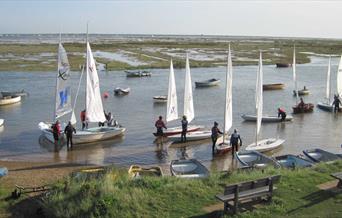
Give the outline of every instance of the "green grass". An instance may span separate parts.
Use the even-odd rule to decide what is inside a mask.
[[[66,180],[68,185],[66,190],[64,182],[57,183],[54,190],[47,200],[47,207],[57,217],[186,217],[207,215],[203,207],[219,203],[213,196],[223,191],[223,185],[260,178],[270,175],[281,174],[282,176],[280,183],[276,185],[278,189],[275,193],[272,203],[259,205],[257,209],[241,213],[235,217],[342,217],[342,193],[336,195],[331,192],[318,190],[317,185],[331,180],[330,173],[340,171],[342,167],[342,161],[330,165],[321,164],[314,168],[308,169],[286,170],[267,169],[263,171],[250,171],[234,172],[228,175],[220,173],[212,174],[209,179],[197,180],[188,180],[171,177],[155,178],[147,178],[134,180],[129,178],[125,170],[112,169],[101,178],[70,178]]]
[[[134,41],[124,41],[109,43],[92,43],[92,50],[95,51],[117,52],[118,50],[132,52],[128,55],[141,61],[148,63],[140,66],[132,66],[126,63],[119,61],[104,59],[96,61],[103,63],[107,63],[108,70],[142,69],[151,68],[168,68],[170,57],[160,51],[146,50],[148,48],[173,49],[170,53],[184,53],[190,49],[200,49],[210,53],[219,54],[225,53],[228,47],[228,42],[209,40],[167,40],[163,39],[159,40]],[[257,61],[243,60],[237,60],[234,58],[245,58],[258,59],[259,53],[259,49],[263,51],[264,64],[274,64],[278,62],[285,63],[292,63],[292,59],[293,45],[296,44],[297,54],[297,63],[308,63],[310,60],[308,54],[303,54],[299,52],[312,52],[320,54],[326,54],[339,55],[342,51],[342,41],[338,40],[310,39],[282,39],[266,38],[254,39],[251,41],[237,38],[231,41],[231,47],[234,53],[233,62],[234,65],[255,65]],[[56,70],[56,62],[43,63],[45,61],[30,61],[14,59],[7,61],[1,60],[1,56],[7,59],[6,55],[11,54],[17,57],[30,57],[30,55],[38,55],[44,52],[57,53],[57,45],[51,44],[0,44],[0,71],[41,71]],[[72,52],[85,53],[85,46],[83,41],[79,43],[65,43],[64,46],[69,55],[70,64],[73,70],[79,70],[79,65],[85,62],[83,55],[72,55]],[[219,60],[201,61],[191,60],[191,67],[213,67],[225,65],[226,60],[224,58]],[[184,60],[179,58],[174,58],[174,68],[184,68]],[[147,57],[150,56],[165,59],[168,61]]]

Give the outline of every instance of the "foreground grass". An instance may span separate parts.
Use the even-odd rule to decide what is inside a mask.
[[[170,53],[179,53],[183,54],[187,51],[195,49],[205,54],[225,55],[229,43],[212,39],[203,40],[179,39],[168,40],[162,39],[158,40],[152,39],[141,41],[128,40],[120,42],[106,43],[97,43],[92,44],[92,51],[116,52],[123,51],[129,52],[129,56],[145,63],[145,64],[137,66],[133,66],[121,61],[98,58],[97,62],[107,64],[107,70],[143,69],[160,68],[168,68],[170,56],[165,53],[166,50]],[[264,64],[287,63],[291,63],[292,59],[293,45],[296,44],[297,54],[297,63],[308,63],[310,54],[300,52],[312,52],[318,54],[326,54],[339,55],[342,50],[342,41],[338,40],[311,39],[261,38],[256,39],[236,38],[231,40],[231,45],[234,55],[233,59],[234,65],[256,65],[260,50],[264,51]],[[0,44],[0,71],[44,71],[56,69],[57,53],[57,45],[51,44]],[[65,43],[64,45],[68,53],[72,70],[79,70],[79,66],[85,62],[84,54],[85,52],[85,47],[84,43]],[[217,58],[214,60],[191,60],[191,67],[209,67],[224,66],[226,62],[225,58]],[[174,57],[174,68],[184,68],[185,62],[184,58]],[[42,53],[52,53],[56,56],[41,57],[36,60],[22,59],[23,57],[29,58],[35,55],[39,55]],[[159,50],[164,50],[164,53]]]
[[[115,169],[111,170],[100,178],[68,178],[63,182],[57,183],[53,192],[46,199],[46,209],[56,217],[188,217],[210,215],[202,208],[219,203],[214,197],[217,193],[222,192],[224,185],[264,177],[270,175],[281,174],[282,178],[277,187],[272,203],[259,205],[257,209],[241,213],[236,217],[342,217],[342,194],[336,194],[332,192],[319,190],[316,185],[332,180],[330,173],[342,170],[342,161],[331,164],[320,164],[314,168],[308,169],[285,170],[267,169],[263,171],[255,171],[234,172],[228,175],[219,173],[213,174],[210,178],[201,180],[185,180],[172,177],[133,179],[128,178],[126,171]]]

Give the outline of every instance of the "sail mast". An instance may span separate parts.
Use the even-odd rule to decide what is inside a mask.
[[[297,87],[296,72],[296,55],[295,46],[294,44],[293,57],[293,66],[292,64],[293,72],[293,78],[295,91],[296,103],[297,105],[298,101],[298,91]]]
[[[229,46],[227,58],[227,62],[226,81],[225,102],[224,117],[224,126],[223,131],[224,129],[223,139],[223,143],[225,143],[225,137],[232,125],[232,72],[232,64],[231,53],[230,44],[229,42]]]
[[[330,96],[331,88],[330,84],[331,76],[330,77],[331,71],[331,55],[329,55],[329,60],[327,73],[327,77],[326,92],[326,97],[328,101],[328,104],[330,104]]]
[[[341,55],[340,61],[338,66],[337,79],[337,93],[338,97],[342,97],[342,57]]]
[[[73,125],[76,124],[77,120],[76,121],[75,113],[74,113],[76,105],[77,99],[79,92],[82,79],[84,71],[84,65],[82,65],[81,73],[78,86],[77,91],[76,93],[74,102],[72,110],[72,115],[70,120]]]
[[[57,71],[55,87],[55,103],[56,104],[56,102],[58,102],[57,90],[58,88],[58,81],[60,70],[60,64],[59,64],[61,61],[60,51],[61,43],[61,33],[60,31],[59,37],[58,54],[57,67]],[[52,120],[55,122],[57,118],[57,110],[56,106],[55,104],[54,106],[54,111],[53,116],[54,116]]]
[[[256,136],[256,147],[258,144],[258,136],[260,132],[261,126],[262,117],[263,103],[263,91],[262,87],[263,79],[263,72],[262,59],[262,53],[260,50],[259,65],[257,77],[256,90],[256,109],[257,117]]]

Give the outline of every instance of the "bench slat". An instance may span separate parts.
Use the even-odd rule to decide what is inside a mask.
[[[245,197],[247,197],[255,195],[261,193],[269,192],[269,190],[268,186],[267,186],[259,188],[248,190],[239,193],[239,199]],[[235,194],[231,194],[227,195],[223,194],[219,194],[215,196],[217,197],[216,198],[224,202],[225,201],[229,201],[234,199]],[[272,189],[275,190],[276,188]]]

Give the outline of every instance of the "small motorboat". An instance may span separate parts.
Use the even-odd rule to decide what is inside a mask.
[[[291,64],[287,63],[276,63],[276,67],[279,68],[286,68],[291,66]]]
[[[0,127],[3,126],[4,122],[4,119],[0,119]]]
[[[257,146],[255,142],[247,146],[245,150],[248,151],[252,151],[265,152],[276,149],[277,148],[281,146],[285,141],[286,140],[281,139],[270,138],[266,139],[260,140],[257,142]]]
[[[215,86],[219,85],[220,81],[221,80],[217,79],[213,78],[214,79],[211,79],[203,81],[195,82],[195,84],[196,88],[201,87],[208,87]]]
[[[13,104],[17,103],[21,101],[21,96],[2,96],[4,97],[0,98],[0,106],[6,105]]]
[[[279,90],[284,88],[285,86],[285,84],[281,83],[276,83],[272,84],[263,84],[263,90]]]
[[[166,103],[167,101],[167,96],[163,96],[165,95],[161,96],[154,96],[153,99],[154,103]]]
[[[167,129],[163,131],[164,135],[165,136],[169,137],[168,136],[180,134],[182,131],[182,127],[180,126],[176,127],[172,127],[168,128]],[[203,126],[197,125],[189,125],[187,131],[187,133],[197,131],[202,128],[203,128]],[[157,137],[157,134],[155,133],[152,134]]]
[[[328,104],[330,103],[318,102],[317,105],[317,107],[325,111],[332,112],[334,111],[334,105],[333,107],[332,103]],[[342,112],[342,107],[341,109],[340,107],[338,112]]]
[[[298,96],[306,95],[310,94],[310,91],[307,89],[301,89],[303,90],[298,90],[297,93],[295,92],[297,91],[293,90],[293,95],[295,98],[296,94],[297,94],[298,94]]]
[[[302,106],[297,105],[292,107],[293,111],[294,114],[303,113],[308,113],[313,112],[314,105],[311,103],[305,103],[307,104],[303,104],[305,105],[301,107]]]
[[[125,88],[118,87],[114,89],[115,96],[116,95],[125,95],[129,94],[130,90],[130,88],[129,87]]]
[[[272,158],[265,155],[259,152],[255,151],[244,151],[242,152],[237,152],[236,154],[237,160],[241,163],[243,167],[250,167],[261,168],[265,168],[269,166],[273,166],[277,168],[281,167],[280,166],[280,164]]]
[[[159,166],[151,167],[143,167],[136,165],[131,165],[128,171],[129,176],[133,178],[136,178],[148,176],[154,176],[159,177],[163,176],[163,174],[162,170]]]
[[[310,167],[314,164],[312,162],[303,158],[302,158],[299,156],[289,154],[287,155],[283,155],[275,157],[276,161],[283,167],[288,168],[308,167]]]
[[[129,77],[144,77],[151,76],[152,74],[151,72],[147,71],[124,71],[126,72],[126,76]]]
[[[207,168],[198,161],[195,159],[182,159],[180,160],[173,160],[171,163],[170,167],[171,175],[174,176],[182,178],[204,178],[209,176],[209,172]]]
[[[26,92],[23,90],[19,91],[1,91],[1,95],[4,97],[11,96],[19,96],[23,97],[28,96],[28,92]]]
[[[264,115],[262,118],[262,122],[281,122],[281,117],[275,116]],[[255,115],[249,115],[243,114],[241,117],[246,121],[251,121],[256,122],[257,118],[257,116]],[[293,117],[288,115],[287,115],[285,119],[285,121],[292,121]]]
[[[308,149],[303,151],[304,155],[305,155],[311,160],[315,162],[329,162],[337,160],[342,158],[338,155],[321,149]]]
[[[205,130],[203,131],[199,131],[187,132],[186,136],[186,140],[189,141],[203,140],[211,138],[211,134],[212,134],[210,130]],[[168,139],[175,142],[180,142],[181,140],[181,134],[175,134],[177,135],[172,135],[168,136]]]

